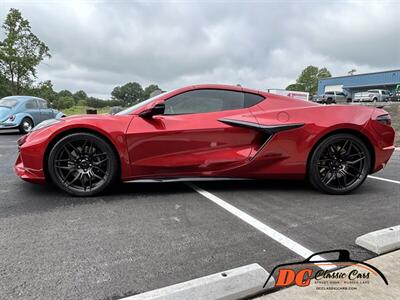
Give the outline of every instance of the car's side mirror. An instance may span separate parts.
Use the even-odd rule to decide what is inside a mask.
[[[149,109],[142,111],[139,115],[140,117],[145,118],[150,118],[156,115],[160,115],[164,114],[165,109],[165,105],[164,103],[160,103],[158,104],[157,104],[153,107]]]

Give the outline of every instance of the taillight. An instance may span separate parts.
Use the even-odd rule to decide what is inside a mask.
[[[382,124],[391,126],[391,118],[389,114],[383,114],[385,115],[381,115],[377,116],[375,120]]]

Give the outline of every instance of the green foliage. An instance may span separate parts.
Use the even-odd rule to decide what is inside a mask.
[[[48,81],[41,82],[35,87],[31,88],[30,91],[27,91],[27,94],[35,96],[46,100],[51,103],[53,103],[56,98],[57,100],[57,94],[53,89],[53,85],[51,81],[47,80]]]
[[[114,99],[112,100],[103,100],[92,97],[89,97],[86,101],[88,107],[97,108],[109,107],[114,106],[125,106],[125,105],[124,101]]]
[[[307,66],[302,72],[294,84],[289,85],[285,90],[291,90],[302,91],[310,93],[310,95],[316,95],[318,86],[318,81],[323,78],[331,77],[331,74],[325,67],[320,69],[315,66]]]
[[[6,77],[2,74],[0,72],[0,98],[7,96],[11,94],[10,88],[10,84]]]
[[[61,110],[62,109],[70,108],[74,106],[75,104],[73,97],[69,96],[64,96],[57,98],[53,103],[53,104],[56,108]]]
[[[36,68],[43,59],[47,57],[50,58],[49,49],[46,44],[39,39],[32,31],[28,20],[23,18],[19,10],[11,8],[2,27],[4,30],[5,36],[4,40],[0,41],[0,71],[10,83],[10,90],[11,94],[18,94],[21,92],[22,88],[27,86],[32,82],[32,78],[36,78]]]
[[[299,91],[303,92],[305,91],[304,89],[304,85],[296,83],[292,84],[291,84],[285,88],[287,89],[285,90],[294,91]]]
[[[142,100],[146,100],[150,98],[152,92],[153,93],[154,91],[161,90],[158,86],[159,85],[152,84],[148,86],[144,89]]]
[[[77,102],[77,106],[86,106],[87,105],[87,101],[85,100],[78,100]]]
[[[58,92],[58,97],[69,97],[73,98],[73,95],[70,91],[66,90],[62,90]]]
[[[118,86],[114,88],[111,94],[114,99],[124,101],[122,102],[126,105],[124,106],[129,106],[142,100],[144,92],[142,87],[139,83],[135,82],[130,82],[122,86]]]
[[[85,100],[87,99],[87,95],[86,92],[82,91],[84,90],[80,90],[78,91],[73,94],[73,98],[76,100],[74,101]]]
[[[85,106],[73,106],[73,107],[66,109],[63,110],[63,113],[67,115],[67,116],[76,115],[86,114],[86,111],[87,107]],[[103,108],[97,108],[97,114],[106,114],[110,112],[110,108],[109,107],[105,107]]]

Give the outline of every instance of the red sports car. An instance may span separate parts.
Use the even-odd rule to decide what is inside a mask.
[[[384,167],[394,150],[394,132],[389,114],[382,109],[364,106],[336,105],[327,106],[236,86],[216,85],[198,85],[181,88],[162,94],[137,104],[115,115],[86,115],[46,121],[39,124],[28,134],[19,139],[19,155],[15,165],[16,174],[26,181],[43,183],[49,180],[71,195],[86,196],[98,194],[118,180],[129,181],[144,179],[212,178],[295,179],[307,178],[316,189],[331,194],[344,194],[360,186],[368,174],[376,172]]]

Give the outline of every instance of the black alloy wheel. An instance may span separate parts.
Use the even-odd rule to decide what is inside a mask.
[[[102,138],[94,134],[88,133],[73,133],[62,138],[53,146],[48,159],[48,170],[51,178],[54,183],[63,190],[72,195],[77,196],[91,196],[100,193],[110,186],[115,180],[117,176],[117,158],[111,146]]]
[[[346,194],[358,188],[365,180],[369,172],[371,165],[371,155],[368,149],[362,140],[355,136],[350,134],[337,134],[329,137],[321,142],[314,151],[309,162],[308,171],[309,180],[314,187],[323,192],[331,194]]]

